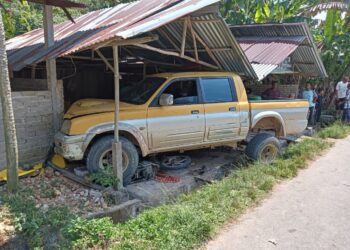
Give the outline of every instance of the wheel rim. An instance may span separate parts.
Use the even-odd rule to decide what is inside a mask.
[[[162,162],[162,164],[169,168],[176,168],[183,165],[187,160],[187,158],[183,156],[168,156],[170,157],[166,157]]]
[[[107,170],[108,169],[113,168],[113,161],[112,150],[107,150],[101,154],[99,161],[99,168],[103,170]],[[127,155],[123,150],[122,153],[122,169],[124,173],[129,164],[129,159]]]
[[[278,152],[278,148],[274,145],[268,144],[270,145],[267,145],[262,149],[260,157],[260,161],[265,163],[269,163],[273,161],[277,156]]]

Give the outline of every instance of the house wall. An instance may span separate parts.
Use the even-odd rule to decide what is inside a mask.
[[[284,85],[278,85],[278,87],[281,93],[281,97],[288,97],[291,93],[295,93],[297,97],[298,96],[299,90],[299,85],[297,84],[288,84]],[[253,94],[257,95],[261,95],[264,91],[270,87],[270,85],[261,84],[259,84],[254,85],[250,85],[246,87],[250,88],[253,92]]]
[[[18,91],[12,92],[12,96],[15,119],[19,152],[19,162],[22,164],[34,164],[44,160],[51,144],[53,140],[51,91],[46,90],[32,91]],[[22,83],[14,87],[16,81],[12,81],[12,89],[35,89],[36,83],[42,90],[47,80],[35,80],[27,79],[26,85],[23,85],[23,80],[18,82]],[[0,169],[4,169],[6,166],[6,161],[3,122],[0,122]],[[63,114],[63,92],[62,81],[58,81],[58,85],[61,93],[59,97],[61,114]],[[2,121],[2,112],[0,112],[0,121]]]

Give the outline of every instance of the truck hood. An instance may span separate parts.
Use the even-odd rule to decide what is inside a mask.
[[[76,117],[89,115],[94,114],[112,112],[114,112],[115,108],[115,102],[114,100],[104,99],[83,99],[77,101],[71,105],[71,106],[66,113],[64,117],[66,119],[71,119]],[[120,102],[120,111],[121,111],[134,108],[138,105],[129,104],[129,103]]]

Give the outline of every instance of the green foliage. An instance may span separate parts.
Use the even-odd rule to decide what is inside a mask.
[[[32,191],[27,189],[26,187],[20,187],[18,194],[12,195],[5,193],[0,194],[0,216],[6,208],[10,213],[7,217],[13,222],[17,232],[25,237],[28,243],[31,248],[42,246],[43,244],[44,235],[48,232],[59,228],[67,224],[73,217],[69,212],[68,208],[63,206],[51,208],[46,212],[36,207],[35,200],[32,195]]]
[[[18,35],[32,30],[38,28],[42,27],[43,13],[43,9],[42,5],[38,4],[29,3],[26,1],[19,0],[15,0],[10,2],[2,1],[2,5],[3,4],[7,11],[1,10],[3,17],[4,22],[6,39],[8,39]],[[87,8],[85,9],[68,9],[73,18],[75,18],[90,11],[114,6],[121,3],[131,2],[135,0],[106,0],[102,1],[96,0],[79,0],[78,2],[86,4]],[[63,10],[55,7],[53,10],[54,14],[54,23],[60,23],[68,20]]]
[[[350,126],[342,123],[343,122],[336,122],[334,125],[323,129],[323,130],[318,133],[318,135],[319,137],[324,139],[326,138],[341,139],[346,137],[350,132]]]
[[[138,217],[123,224],[112,225],[108,219],[98,219],[90,221],[80,220],[69,225],[67,230],[74,249],[89,249],[95,246],[113,249],[193,249],[198,247],[212,236],[220,226],[229,220],[235,218],[244,212],[247,208],[260,201],[273,187],[280,180],[296,176],[299,169],[306,167],[308,162],[330,146],[330,143],[320,138],[308,138],[297,144],[289,146],[282,156],[272,164],[266,164],[256,163],[244,168],[234,171],[232,175],[219,182],[207,185],[197,191],[183,196],[177,202],[146,211]],[[102,235],[92,229],[98,227],[107,232]],[[84,229],[91,226],[89,230]]]
[[[118,185],[118,180],[114,175],[112,169],[113,168],[108,168],[105,170],[101,170],[95,173],[91,173],[89,176],[90,180],[95,183],[104,187],[116,187],[117,183]]]
[[[5,29],[5,36],[7,39],[19,34],[32,30],[41,26],[42,20],[42,10],[41,6],[33,4],[28,4],[25,0],[22,4],[21,0],[15,0],[10,3],[3,1],[2,3],[8,12],[2,11],[3,18]]]
[[[228,23],[235,24],[265,23],[269,23],[272,22],[277,23],[286,22],[293,22],[298,21],[309,20],[309,18],[307,17],[297,15],[300,11],[301,8],[310,3],[310,1],[304,0],[293,0],[289,1],[285,0],[276,1],[270,0],[249,1],[235,0],[227,0],[222,2],[221,8],[221,12],[224,17]]]
[[[80,218],[77,218],[70,223],[64,230],[64,234],[67,239],[77,239],[71,247],[79,249],[98,248],[106,249],[109,241],[116,232],[115,226],[110,218],[104,218],[97,220],[88,220]]]

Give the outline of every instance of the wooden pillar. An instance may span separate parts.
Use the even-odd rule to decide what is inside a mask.
[[[57,82],[56,61],[55,59],[48,59],[46,62],[46,66],[48,86],[51,92],[52,105],[53,119],[53,133],[56,133],[60,128],[61,119],[60,117],[58,97],[59,97],[59,91]],[[44,28],[45,46],[50,47],[54,45],[54,34],[53,17],[52,6],[44,5],[44,18],[43,22],[44,24]]]
[[[118,127],[119,115],[119,86],[120,77],[119,66],[119,62],[118,45],[113,45],[114,70],[114,74],[115,96],[115,108],[114,131],[114,140],[112,144],[113,164],[113,172],[116,177],[118,180],[118,189],[121,189],[123,186],[123,179],[122,156],[122,147],[121,143],[119,139],[119,131]]]

